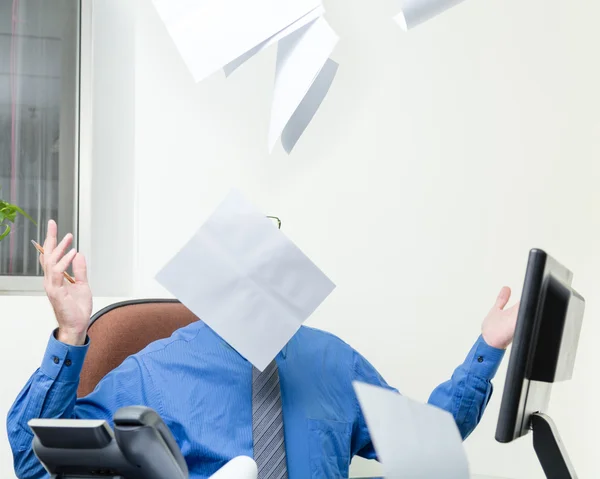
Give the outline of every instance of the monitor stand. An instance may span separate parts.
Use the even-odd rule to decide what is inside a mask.
[[[533,446],[545,474],[548,479],[578,479],[575,471],[562,442],[556,426],[550,417],[542,413],[534,413],[531,417],[531,426],[533,433]]]

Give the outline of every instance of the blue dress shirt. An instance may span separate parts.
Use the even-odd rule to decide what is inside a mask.
[[[8,415],[7,422],[9,440],[13,451],[15,472],[19,479],[36,479],[48,476],[32,451],[32,433],[26,423],[33,418],[61,418],[104,419],[112,425],[112,416],[117,409],[130,405],[145,405],[157,411],[169,426],[189,466],[190,479],[207,478],[235,456],[253,454],[251,403],[251,365],[206,325],[199,321],[177,331],[169,338],[154,342],[140,352],[127,358],[120,366],[107,375],[88,397],[76,399],[79,376],[88,346],[72,346],[59,342],[52,334],[41,366],[33,375],[18,396]],[[355,380],[391,389],[370,363],[344,342],[333,335],[307,327],[302,327],[276,358],[279,367],[289,479],[321,478],[348,478],[350,460],[356,455],[374,460],[376,455],[352,385]],[[451,379],[434,390],[428,402],[452,413],[464,439],[478,423],[492,393],[491,381],[503,356],[503,351],[490,347],[480,337],[469,353],[464,363],[456,369]]]

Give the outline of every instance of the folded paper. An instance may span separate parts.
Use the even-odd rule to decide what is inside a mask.
[[[325,19],[321,17],[289,35],[278,43],[275,85],[271,115],[271,122],[269,132],[269,150],[272,151],[277,141],[295,113],[299,109],[304,110],[308,108],[303,103],[314,84],[319,91],[315,96],[321,99],[325,97],[322,91],[327,92],[335,74],[335,69],[329,68],[330,74],[326,76],[326,81],[315,82],[339,39]],[[295,119],[300,125],[293,129],[301,135],[320,104],[309,99],[307,103],[313,107],[311,111]]]
[[[337,64],[330,62],[329,57],[337,41],[337,37],[324,18],[324,9],[320,0],[202,0],[152,0],[159,15],[195,81],[201,81],[221,69],[229,76],[254,56],[274,44],[278,43],[278,57],[268,142],[269,152],[273,149],[278,138],[286,136],[284,148],[289,154],[307,127],[328,92],[337,71]]]
[[[156,280],[257,368],[262,371],[282,349],[305,321],[336,287],[319,268],[269,219],[244,198],[240,192],[233,190],[190,240],[156,276]]]
[[[324,8],[320,5],[290,25],[280,31],[263,42],[259,44],[231,62],[226,65],[223,69],[226,75],[229,76],[236,70],[254,56],[272,45],[276,44],[280,40],[295,32],[299,29],[323,16],[324,12]]]
[[[221,69],[225,65],[293,23],[322,4],[319,0],[153,0],[154,5],[184,61],[196,81],[201,81]]]

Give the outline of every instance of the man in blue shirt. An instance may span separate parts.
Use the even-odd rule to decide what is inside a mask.
[[[179,330],[169,338],[155,342],[126,360],[102,380],[91,394],[84,398],[76,398],[79,376],[88,346],[87,328],[92,309],[92,296],[86,277],[85,258],[74,250],[64,254],[73,239],[69,234],[57,245],[56,223],[50,221],[41,261],[45,274],[45,289],[55,312],[59,327],[51,336],[40,368],[34,373],[18,396],[7,417],[8,434],[14,457],[15,472],[19,479],[36,479],[48,476],[32,451],[32,434],[26,423],[33,418],[57,418],[106,419],[112,426],[112,416],[117,409],[130,405],[145,405],[157,411],[169,426],[188,464],[191,479],[207,478],[235,456],[253,456],[252,403],[252,366],[200,320]],[[330,334],[302,326],[276,358],[280,378],[287,470],[289,479],[328,478],[347,478],[350,461],[356,455],[375,460],[376,454],[352,386],[354,380],[392,389],[369,362],[344,342]],[[510,297],[510,289],[503,288],[494,306],[484,320],[481,335],[452,377],[433,391],[428,402],[452,413],[464,439],[479,422],[492,393],[491,381],[514,334],[517,308],[504,309]],[[72,262],[76,284],[64,282],[63,274]]]

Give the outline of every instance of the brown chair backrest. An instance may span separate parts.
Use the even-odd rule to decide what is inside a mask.
[[[196,316],[178,301],[170,299],[146,299],[120,302],[107,307],[97,313],[92,317],[88,333],[90,344],[84,363],[77,393],[77,397],[83,397],[92,392],[101,379],[118,366],[129,356],[138,352],[151,343],[157,340],[168,337],[176,330],[198,320]]]

